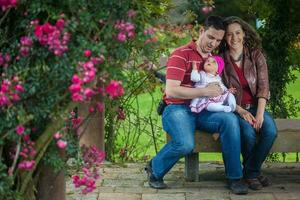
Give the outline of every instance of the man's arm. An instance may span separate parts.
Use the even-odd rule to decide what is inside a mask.
[[[205,97],[203,96],[212,97],[217,96],[222,94],[222,90],[219,84],[214,84],[216,83],[210,84],[204,88],[191,88],[180,86],[181,82],[182,81],[166,79],[166,96],[169,98],[174,98],[187,99],[191,99],[199,97]]]

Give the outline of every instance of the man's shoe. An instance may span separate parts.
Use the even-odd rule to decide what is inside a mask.
[[[272,184],[269,178],[265,176],[261,175],[257,177],[257,178],[263,187],[266,187],[271,185]]]
[[[167,186],[164,182],[163,179],[159,179],[155,178],[155,176],[153,174],[151,163],[152,160],[146,165],[145,170],[148,176],[148,180],[149,186],[155,189],[163,189],[167,188]]]
[[[263,186],[262,185],[258,179],[259,178],[253,178],[251,179],[245,179],[245,180],[248,185],[250,189],[255,190],[261,190]]]
[[[246,183],[241,179],[230,179],[232,180],[228,180],[228,185],[230,190],[235,194],[241,195],[249,193],[248,192],[248,187]]]

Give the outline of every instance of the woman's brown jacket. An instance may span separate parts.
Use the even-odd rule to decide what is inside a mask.
[[[265,58],[263,54],[260,50],[255,49],[250,52],[248,48],[244,47],[243,53],[244,57],[243,61],[244,63],[244,75],[247,81],[250,88],[252,94],[256,102],[258,98],[262,98],[269,99],[269,87],[268,70]],[[237,73],[235,72],[233,64],[230,58],[229,51],[227,50],[222,55],[224,59],[225,65],[224,69],[222,73],[222,78],[224,83],[228,88],[233,87],[237,89],[237,93],[235,94],[236,100],[238,105],[241,105],[242,95],[242,89]]]

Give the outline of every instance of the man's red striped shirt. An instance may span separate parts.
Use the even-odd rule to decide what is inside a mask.
[[[191,41],[189,44],[182,46],[178,48],[172,53],[167,62],[166,77],[166,79],[176,80],[181,81],[181,86],[191,88],[194,86],[194,82],[191,81],[190,77],[192,69],[192,63],[195,62],[197,66],[198,70],[202,70],[204,62],[205,61],[202,56],[198,53],[197,48],[195,41]],[[164,98],[164,99],[167,104],[188,104],[190,103],[190,99],[182,99],[167,97],[165,93]]]

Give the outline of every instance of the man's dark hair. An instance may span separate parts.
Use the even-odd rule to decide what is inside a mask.
[[[210,16],[208,17],[207,17],[204,23],[205,30],[209,29],[211,27],[217,30],[224,30],[225,32],[225,27],[223,21],[223,19],[219,16]]]

